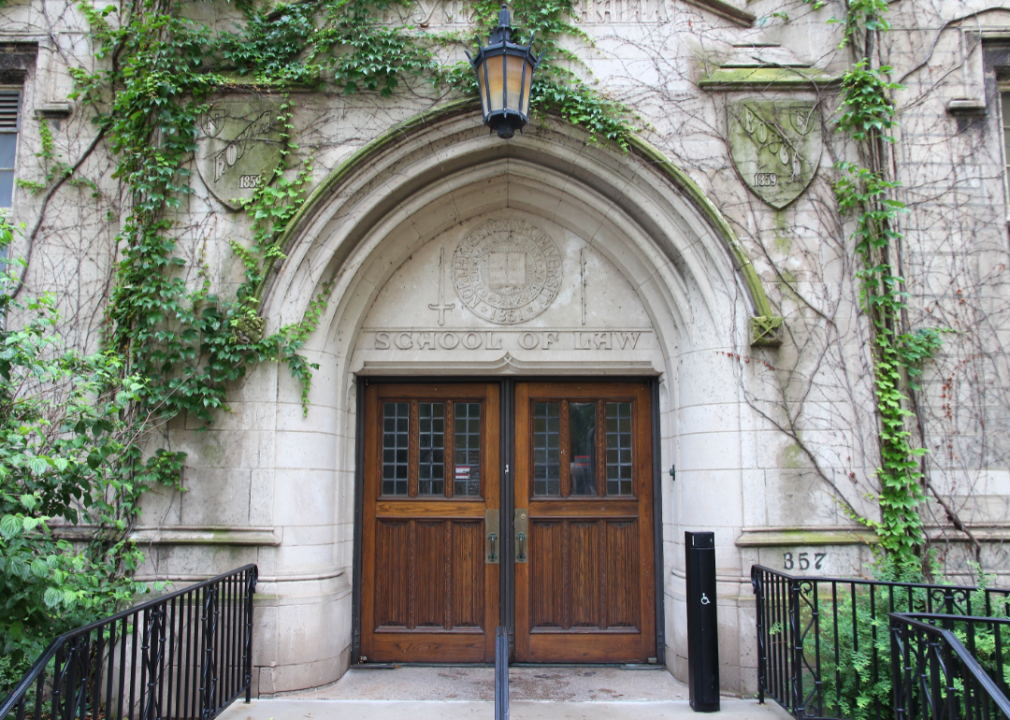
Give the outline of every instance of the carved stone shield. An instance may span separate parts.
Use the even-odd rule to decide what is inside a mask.
[[[816,103],[805,101],[739,100],[728,105],[729,146],[733,162],[744,183],[761,199],[774,208],[781,209],[793,202],[806,188],[816,174],[822,150],[822,129],[820,111]]]
[[[196,163],[200,176],[212,194],[227,207],[237,210],[240,206],[237,200],[250,199],[259,185],[269,180],[281,157],[279,109],[276,104],[253,97],[224,98],[213,103],[201,120]]]

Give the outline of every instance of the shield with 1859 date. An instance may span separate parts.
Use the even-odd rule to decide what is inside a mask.
[[[799,197],[815,176],[822,150],[821,117],[819,107],[815,102],[790,100],[776,101],[751,99],[732,102],[728,104],[728,128],[730,152],[734,164],[744,183],[763,201],[775,208],[782,209]]]
[[[281,113],[276,103],[256,97],[229,97],[212,102],[201,120],[196,161],[198,171],[206,186],[217,199],[231,209],[239,209],[240,201],[251,199],[257,188],[270,179],[281,158]]]

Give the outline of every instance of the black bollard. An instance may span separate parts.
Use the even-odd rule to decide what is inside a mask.
[[[720,711],[718,642],[714,532],[685,532],[687,608],[689,684],[690,705],[695,712],[716,712]]]

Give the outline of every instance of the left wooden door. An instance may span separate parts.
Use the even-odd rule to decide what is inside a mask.
[[[497,384],[432,383],[428,384],[370,384],[366,389],[364,428],[364,493],[362,555],[361,654],[370,662],[493,662],[494,632],[499,616],[499,565],[494,563],[497,549],[485,523],[499,508],[499,397]]]

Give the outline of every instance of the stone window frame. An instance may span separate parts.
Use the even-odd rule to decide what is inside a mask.
[[[996,135],[999,139],[999,153],[1001,160],[1005,210],[1007,223],[1010,224],[1010,154],[1006,145],[1010,140],[1010,35],[1005,32],[983,32],[979,37],[982,47],[982,66],[983,100],[980,109],[984,115],[987,106],[995,109]]]
[[[24,110],[24,94],[22,86],[0,84],[0,96],[15,96],[15,112],[13,129],[0,124],[0,135],[14,135],[14,152],[9,166],[3,162],[2,156],[0,156],[0,172],[12,172],[11,193],[10,201],[4,204],[4,198],[0,195],[0,221],[6,218],[14,206],[17,188],[16,179],[18,167],[18,137],[21,133]],[[0,250],[0,255],[4,254]]]
[[[0,42],[0,92],[6,93],[13,92],[18,93],[18,112],[17,125],[13,133],[20,136],[24,129],[26,115],[29,110],[26,101],[28,97],[25,85],[36,65],[39,49],[39,42]],[[17,178],[19,141],[15,142],[14,175],[10,206],[0,209],[0,217],[10,218],[17,204]],[[0,257],[7,254],[0,252]]]

